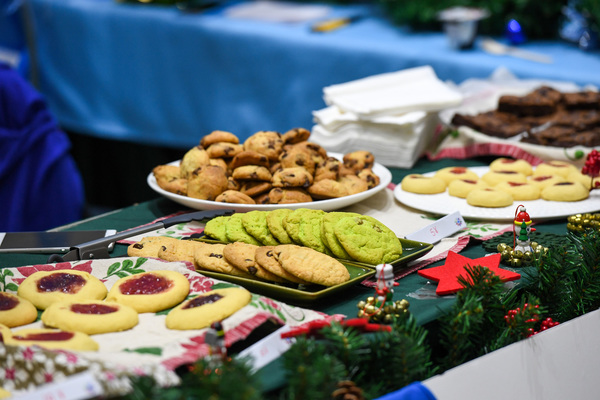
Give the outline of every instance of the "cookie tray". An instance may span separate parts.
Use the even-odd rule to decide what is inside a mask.
[[[204,270],[197,271],[209,277],[238,284],[255,293],[259,293],[275,299],[298,304],[311,303],[344,290],[366,279],[375,275],[375,266],[354,261],[344,260],[339,260],[348,269],[351,279],[341,284],[329,287],[318,285],[281,284],[257,280]],[[397,259],[389,263],[397,267],[423,256],[433,248],[432,244],[399,238],[403,248],[403,254]],[[223,243],[205,236],[192,239],[212,243]]]

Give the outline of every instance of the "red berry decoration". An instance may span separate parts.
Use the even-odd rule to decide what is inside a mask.
[[[594,177],[595,178],[600,176],[600,153],[595,149],[589,153],[587,157],[584,165],[581,170],[582,174],[589,175],[592,179],[593,184],[592,189],[600,188],[600,181],[594,181]]]

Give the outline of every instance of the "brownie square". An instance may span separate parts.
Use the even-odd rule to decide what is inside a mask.
[[[558,91],[549,87],[544,86],[539,88],[532,92],[524,96],[519,96],[507,95],[501,96],[498,102],[498,111],[505,112],[521,116],[539,116],[551,114],[556,111],[557,106],[562,98],[562,94]]]
[[[553,123],[564,126],[571,126],[578,130],[583,130],[592,128],[596,126],[600,125],[600,112],[593,110],[572,110],[568,111],[567,110],[558,113],[553,119]]]
[[[567,93],[563,94],[563,101],[565,108],[570,109],[579,109],[596,110],[600,109],[600,93],[593,91],[581,91],[583,92]]]

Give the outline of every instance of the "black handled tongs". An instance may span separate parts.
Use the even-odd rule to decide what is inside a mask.
[[[214,218],[218,216],[231,215],[235,211],[231,210],[209,210],[184,214],[173,217],[151,224],[116,233],[116,234],[77,245],[70,248],[70,251],[63,255],[54,254],[49,257],[48,263],[58,262],[109,258],[109,245],[118,241],[141,234],[152,231],[169,227],[177,224]]]

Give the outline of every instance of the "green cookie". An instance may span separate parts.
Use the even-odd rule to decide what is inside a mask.
[[[359,214],[343,212],[330,212],[323,217],[321,231],[321,237],[326,247],[330,249],[334,256],[341,259],[351,260],[352,258],[343,247],[335,235],[334,228],[335,223],[341,218],[351,216],[358,216]]]
[[[283,225],[283,219],[293,211],[290,209],[278,209],[268,212],[266,217],[267,223],[268,228],[273,236],[282,244],[293,244],[292,240],[286,231]]]
[[[228,216],[220,216],[212,219],[207,222],[205,226],[204,231],[205,235],[225,243],[229,242],[228,241],[226,233],[226,224],[230,217]]]
[[[245,229],[243,225],[242,218],[242,214],[237,213],[230,216],[230,218],[227,222],[226,227],[226,234],[228,242],[241,242],[260,246],[262,244],[248,233]]]
[[[304,213],[310,210],[305,208],[300,208],[293,211],[283,219],[283,225],[285,230],[295,244],[300,244],[302,243],[299,237],[300,224],[302,220]]]
[[[393,231],[373,217],[361,215],[344,217],[337,221],[334,226],[334,232],[343,247],[353,259],[374,265],[391,262],[399,258],[402,253],[402,247],[399,240]]]
[[[326,246],[321,238],[322,217],[327,213],[321,210],[308,210],[303,213],[298,236],[303,246],[311,248],[320,252],[332,254]]]
[[[268,212],[264,211],[251,211],[242,215],[242,223],[247,232],[264,245],[273,246],[280,244],[268,229],[266,216]]]

